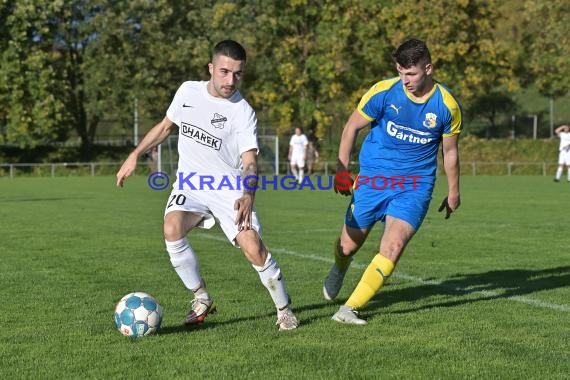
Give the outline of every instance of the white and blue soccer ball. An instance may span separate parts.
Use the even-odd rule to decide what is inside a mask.
[[[156,333],[160,327],[162,321],[163,313],[162,307],[155,298],[148,294],[143,292],[134,292],[126,295],[118,302],[115,308],[114,317],[117,329],[124,335],[128,337],[135,338],[146,336]]]

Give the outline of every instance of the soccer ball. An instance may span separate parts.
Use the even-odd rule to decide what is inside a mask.
[[[162,308],[155,298],[148,294],[143,292],[134,292],[126,295],[117,303],[114,313],[114,318],[117,329],[124,335],[128,337],[135,338],[150,335],[156,332],[160,327],[162,320],[163,313]]]

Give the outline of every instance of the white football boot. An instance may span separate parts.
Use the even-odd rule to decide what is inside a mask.
[[[349,306],[344,305],[340,306],[339,310],[335,313],[331,319],[338,322],[346,324],[361,325],[366,325],[367,323],[366,321],[358,317],[358,311],[353,308]]]

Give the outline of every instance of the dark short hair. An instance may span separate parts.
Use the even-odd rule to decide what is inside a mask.
[[[392,56],[395,62],[404,68],[409,68],[418,64],[424,64],[431,63],[431,56],[428,47],[422,40],[415,38],[408,38],[393,52]]]
[[[233,40],[225,40],[216,44],[213,50],[212,55],[212,62],[215,57],[221,55],[226,56],[235,60],[240,61],[246,61],[246,52],[242,45],[237,42]]]

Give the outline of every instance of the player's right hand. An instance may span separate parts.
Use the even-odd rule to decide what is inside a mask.
[[[137,157],[133,155],[129,155],[129,156],[125,161],[117,173],[116,178],[117,178],[116,185],[118,187],[123,187],[125,179],[133,174],[136,168],[137,164]]]
[[[349,172],[343,172],[341,171],[336,174],[334,178],[334,183],[333,187],[335,192],[345,196],[352,196],[352,191],[354,180]]]

